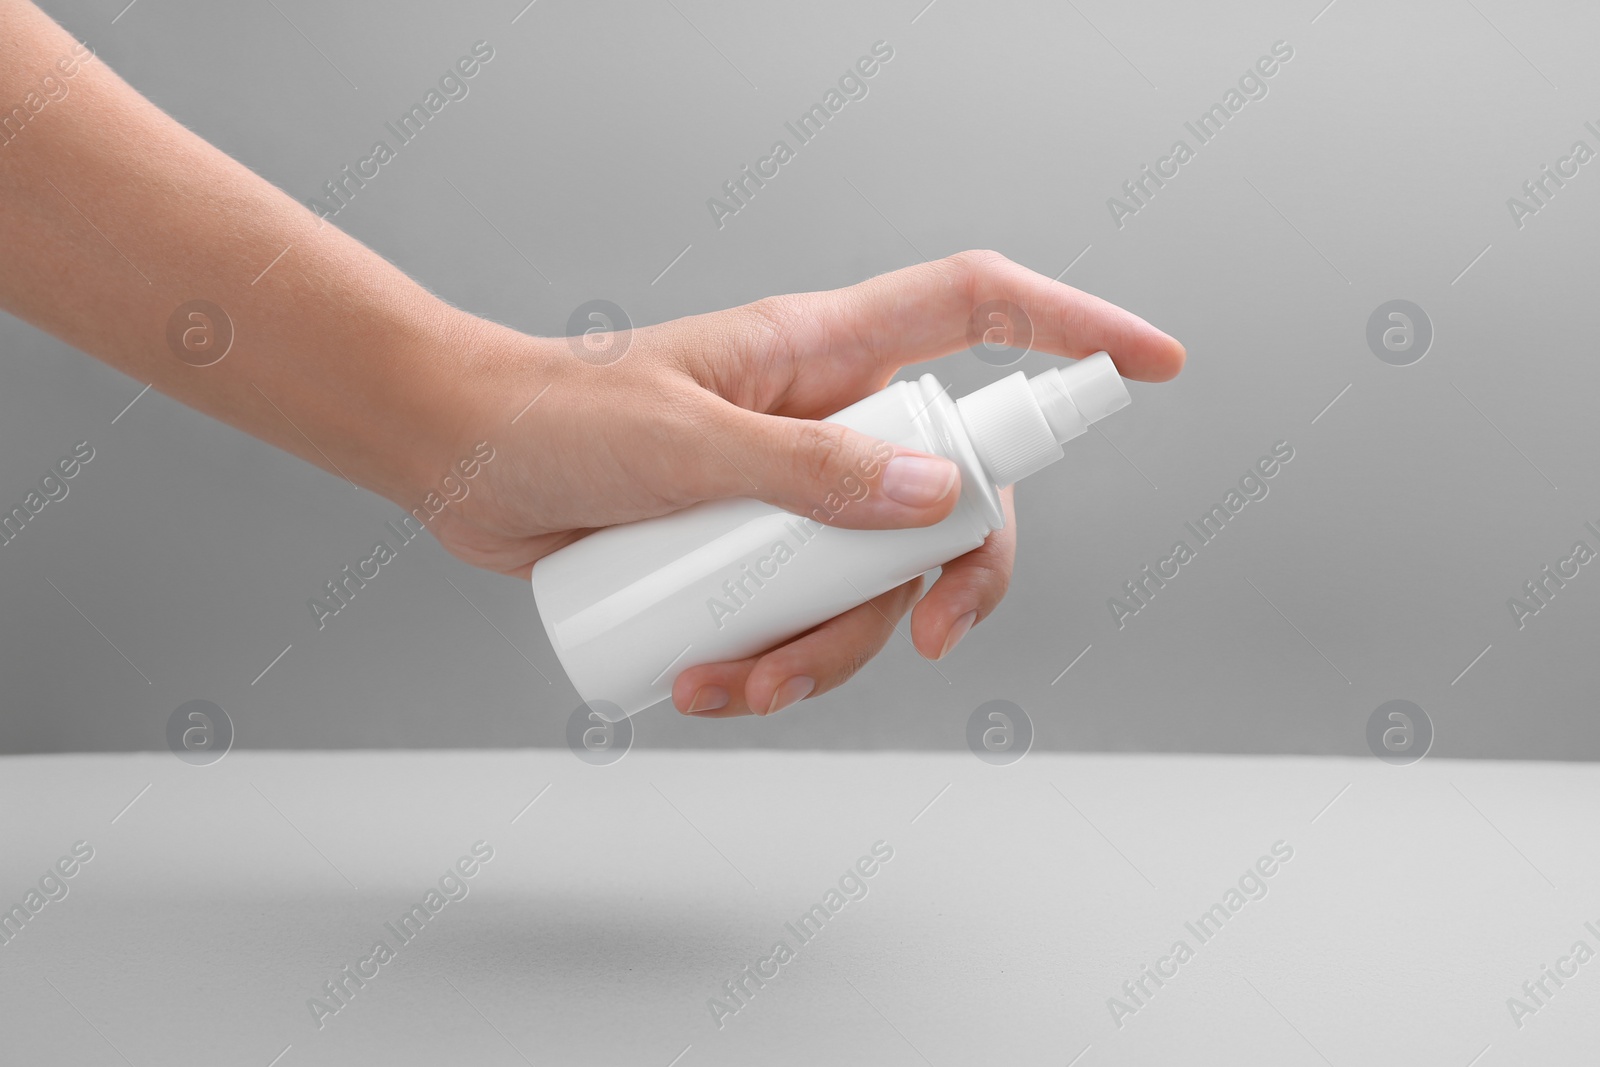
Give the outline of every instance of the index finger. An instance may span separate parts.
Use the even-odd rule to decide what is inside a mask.
[[[1181,370],[1185,357],[1184,345],[1136,315],[1106,301],[1046,277],[991,251],[969,251],[895,271],[846,288],[769,300],[767,313],[798,315],[825,334],[814,350],[828,357],[871,361],[887,375],[904,365],[932,359],[970,347],[974,312],[991,302],[1008,302],[1021,310],[1032,329],[1031,349],[1075,359],[1107,350],[1122,377],[1151,382],[1169,381]]]

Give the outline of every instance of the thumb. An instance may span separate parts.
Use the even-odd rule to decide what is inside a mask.
[[[827,525],[858,529],[918,527],[932,525],[950,514],[960,497],[960,469],[949,459],[885,442],[836,423],[763,414],[730,406],[730,418],[722,436],[730,465],[736,457],[739,470],[716,495],[751,496]]]

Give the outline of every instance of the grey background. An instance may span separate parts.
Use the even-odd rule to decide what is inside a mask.
[[[1185,341],[1191,361],[1175,383],[1132,386],[1136,403],[1020,489],[1019,579],[1001,609],[935,670],[899,638],[851,685],[771,719],[699,723],[660,707],[636,718],[638,747],[962,748],[971,709],[997,698],[1028,709],[1040,749],[1364,753],[1366,717],[1386,699],[1413,699],[1433,718],[1436,755],[1565,758],[1600,756],[1593,704],[1600,567],[1587,568],[1519,632],[1505,602],[1600,520],[1600,478],[1595,471],[1592,241],[1600,214],[1600,162],[1589,165],[1519,231],[1505,201],[1600,120],[1591,50],[1600,14],[1577,4],[1496,1],[1069,4],[953,0],[764,6],[682,0],[350,4],[98,2],[44,5],[142,93],[301,200],[358,157],[479,38],[493,44],[494,61],[336,220],[450,302],[533,333],[559,334],[576,305],[603,296],[645,324],[789,291],[832,287],[965,248],[989,248],[1129,308]],[[0,557],[0,751],[161,748],[171,709],[199,697],[228,709],[241,747],[560,745],[576,696],[559,671],[522,583],[473,571],[420,540],[319,634],[305,600],[372,543],[398,509],[162,397],[119,375],[18,321],[0,319],[0,500],[7,508],[80,439],[98,455]],[[1105,604],[1280,439],[1296,453],[1270,488],[1120,632]],[[881,38],[896,56],[751,204],[718,231],[704,203]],[[1256,100],[1119,231],[1105,204],[1280,39],[1296,51]],[[1364,341],[1371,310],[1396,297],[1421,304],[1436,331],[1428,357],[1407,368],[1380,363]],[[965,353],[928,367],[964,392],[998,373]]]

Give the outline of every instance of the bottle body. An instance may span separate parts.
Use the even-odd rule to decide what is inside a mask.
[[[672,514],[602,529],[536,562],[531,578],[537,606],[550,640],[579,695],[603,718],[630,715],[668,697],[675,676],[692,665],[740,659],[771,647],[981,545],[1004,521],[997,492],[973,449],[956,406],[931,374],[916,381],[898,381],[829,418],[892,445],[945,456],[961,467],[962,493],[954,512],[933,526],[899,530],[842,529],[747,498],[705,502]],[[819,508],[822,518],[846,512],[867,490],[866,481],[848,475]]]
[[[892,384],[829,418],[889,445],[942,456],[959,466],[961,494],[951,515],[930,527],[894,530],[856,530],[826,525],[871,490],[877,470],[848,473],[812,516],[799,516],[753,499],[714,500],[651,519],[602,529],[537,561],[532,571],[532,590],[548,637],[575,687],[592,712],[610,720],[633,714],[668,697],[675,677],[689,666],[741,659],[768,649],[981,545],[1005,521],[998,490],[1063,457],[1062,445],[1131,400],[1110,356],[1101,352],[1027,378],[1020,371],[953,401],[932,375]]]

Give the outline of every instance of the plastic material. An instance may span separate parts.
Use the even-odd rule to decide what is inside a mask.
[[[863,498],[876,471],[848,476],[811,517],[796,515],[752,499],[731,499],[702,503],[673,514],[602,529],[538,561],[531,572],[536,605],[553,647],[582,699],[603,719],[620,719],[668,698],[675,677],[691,665],[739,659],[765,650],[981,545],[1004,521],[998,490],[1062,457],[1061,444],[1085,432],[1089,424],[1131,402],[1108,355],[1100,353],[1027,379],[1020,371],[953,402],[932,375],[895,383],[829,419],[897,446],[945,456],[961,468],[962,494],[952,514],[934,526],[900,530],[850,530],[823,523]]]

